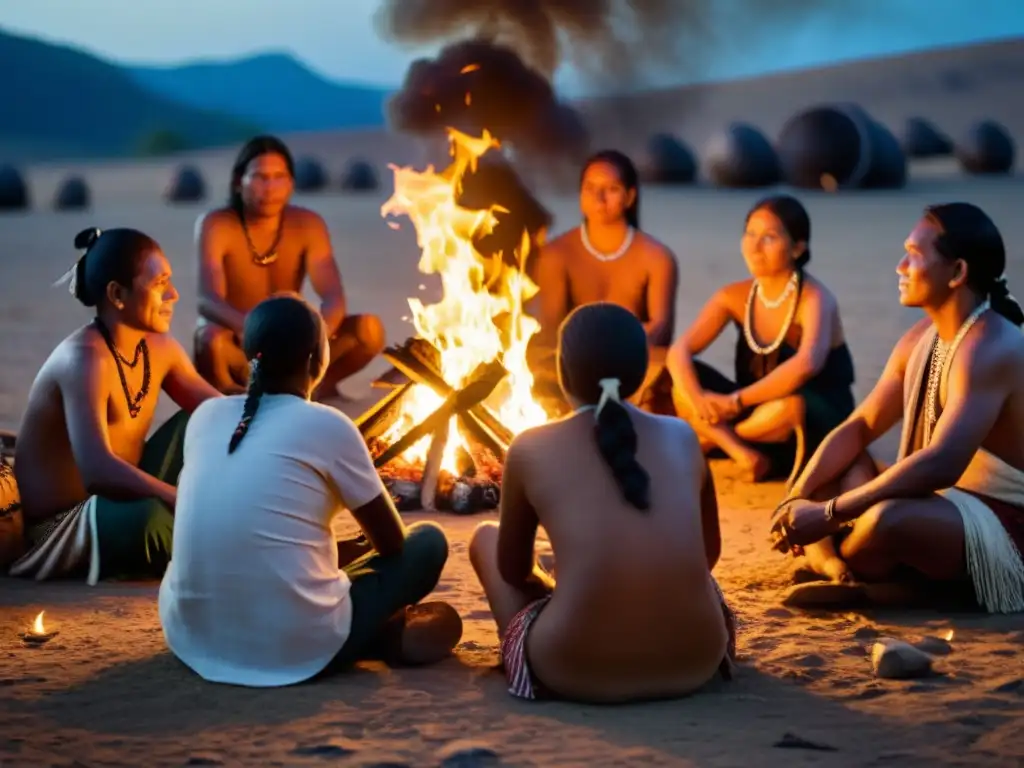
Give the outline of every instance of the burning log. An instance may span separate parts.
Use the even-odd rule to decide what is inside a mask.
[[[449,437],[450,421],[446,421],[434,434],[424,467],[420,496],[422,507],[431,510],[435,509],[438,482],[440,478],[441,465]]]
[[[493,362],[477,369],[467,384],[459,390],[452,392],[441,406],[419,424],[414,426],[404,435],[386,449],[375,461],[375,466],[379,468],[385,465],[403,453],[424,437],[435,432],[454,415],[462,414],[488,397],[507,372],[499,363]]]
[[[364,438],[369,439],[376,437],[384,433],[391,425],[397,415],[399,403],[409,390],[416,384],[412,380],[394,389],[354,421]]]

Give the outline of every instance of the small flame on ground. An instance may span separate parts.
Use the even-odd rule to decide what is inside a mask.
[[[453,164],[439,173],[432,165],[423,171],[393,165],[394,193],[381,209],[382,216],[406,215],[414,226],[421,255],[418,266],[420,273],[439,276],[442,288],[442,300],[426,306],[419,298],[408,298],[413,324],[419,337],[431,343],[440,353],[440,372],[449,386],[460,388],[477,366],[499,360],[509,373],[485,402],[514,434],[547,421],[547,414],[532,398],[533,377],[526,363],[527,342],[540,328],[536,320],[524,313],[524,305],[537,291],[537,286],[527,277],[525,265],[530,243],[525,231],[520,248],[509,259],[485,259],[474,247],[475,236],[489,233],[497,222],[495,213],[504,209],[470,210],[457,204],[464,174],[475,171],[479,157],[501,145],[487,130],[478,138],[448,128]],[[387,445],[394,442],[438,408],[444,401],[427,386],[416,386],[404,398],[399,416],[382,438]],[[455,472],[457,449],[466,445],[453,418],[441,468]],[[424,462],[430,441],[426,437],[406,452],[403,459]]]
[[[954,637],[954,630],[950,629],[952,630],[947,631],[946,635],[945,636],[945,640],[948,642],[952,641]]]
[[[46,634],[45,626],[43,620],[43,618],[45,611],[41,611],[36,617],[33,624],[32,633],[41,635]]]
[[[471,92],[466,92],[465,97],[465,104],[466,106],[470,106],[472,102],[471,96]]]
[[[475,63],[467,65],[461,69],[460,74],[467,74],[476,71],[480,69],[480,65]]]

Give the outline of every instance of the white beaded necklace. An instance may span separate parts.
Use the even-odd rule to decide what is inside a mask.
[[[955,353],[966,335],[984,312],[990,308],[990,302],[986,300],[980,305],[965,319],[952,341],[947,344],[936,334],[932,346],[926,394],[926,423],[925,446],[930,441],[930,437],[938,418],[939,402],[941,385],[948,375],[948,369]]]
[[[797,273],[794,271],[780,295],[771,301],[765,297],[764,290],[759,281],[754,280],[754,283],[759,301],[766,309],[775,309],[782,305],[792,292],[797,288],[799,279]]]
[[[579,227],[581,240],[583,245],[588,252],[597,259],[604,262],[608,262],[613,261],[623,256],[628,250],[632,244],[636,231],[634,227],[628,226],[625,238],[618,248],[613,252],[605,254],[599,251],[592,245],[588,235],[586,223],[584,223]]]
[[[799,301],[799,295],[795,296],[783,325],[776,339],[766,347],[761,347],[754,338],[752,330],[754,300],[756,295],[760,295],[760,286],[757,280],[753,280],[747,299],[743,327],[744,336],[748,347],[757,354],[764,356],[770,355],[778,349],[785,339],[793,323]],[[777,308],[794,290],[799,280],[799,275],[795,271],[786,289],[770,308]]]

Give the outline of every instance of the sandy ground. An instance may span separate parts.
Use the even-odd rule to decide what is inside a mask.
[[[0,765],[317,765],[473,765],[625,765],[658,764],[714,766],[801,765],[1020,765],[1024,755],[1020,734],[1024,718],[1023,618],[892,611],[866,614],[806,615],[778,607],[788,580],[786,562],[766,547],[767,514],[783,493],[780,485],[749,486],[731,477],[728,465],[717,465],[725,551],[715,574],[741,619],[739,646],[742,664],[738,679],[683,701],[614,708],[514,701],[491,666],[497,661],[495,628],[466,558],[467,541],[478,518],[442,518],[454,546],[436,596],[450,601],[465,618],[465,634],[454,658],[427,670],[392,670],[369,664],[347,677],[281,690],[248,690],[204,684],[169,655],[163,643],[155,606],[156,585],[0,582]],[[160,169],[111,169],[102,178],[97,211],[79,214],[32,213],[3,216],[0,228],[0,428],[16,428],[34,374],[56,342],[89,316],[66,293],[49,285],[75,260],[71,239],[84,226],[134,225],[157,237],[169,254],[182,295],[174,331],[186,343],[195,319],[195,271],[190,232],[200,206],[168,207],[159,203]],[[1022,191],[1019,180],[966,180],[937,169],[916,169],[909,189],[889,193],[803,196],[814,221],[812,270],[839,295],[847,335],[858,367],[857,395],[862,398],[880,372],[895,339],[917,316],[898,306],[894,270],[904,238],[925,203],[968,198],[988,209],[1010,244],[1010,288],[1024,286]],[[379,312],[396,342],[409,335],[404,298],[437,290],[416,272],[417,253],[410,231],[392,232],[378,217],[385,192],[367,197],[322,196],[304,201],[326,215],[354,310]],[[678,253],[683,277],[678,297],[680,326],[690,321],[717,286],[745,273],[738,249],[743,214],[759,193],[650,189],[643,198],[644,227]],[[874,679],[866,652],[873,638],[882,635],[911,639],[954,629],[953,654],[936,660],[937,675],[917,682]],[[44,649],[24,648],[17,635],[41,609],[60,634]],[[574,198],[551,198],[561,231],[577,219]],[[779,748],[786,733],[832,747],[835,751]],[[711,361],[724,366],[730,358],[730,339],[711,350]],[[364,394],[376,365],[350,387]],[[892,456],[893,440],[887,439],[881,453]]]

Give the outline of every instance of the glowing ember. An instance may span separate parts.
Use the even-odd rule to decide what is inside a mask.
[[[42,635],[46,634],[43,618],[45,611],[41,611],[35,618],[32,629],[33,634]]]
[[[945,634],[945,639],[947,642],[951,642],[953,640],[954,636],[954,630],[950,630]]]
[[[548,420],[544,411],[531,397],[533,378],[526,364],[526,346],[539,327],[536,321],[523,313],[523,305],[538,289],[524,271],[530,245],[526,233],[514,258],[484,258],[473,245],[474,236],[488,234],[496,224],[496,206],[486,210],[469,210],[456,204],[465,173],[475,171],[479,157],[500,145],[486,130],[479,139],[450,128],[448,132],[453,164],[441,173],[429,166],[423,171],[390,165],[394,175],[394,193],[381,209],[382,216],[406,215],[416,229],[421,255],[418,267],[422,273],[439,275],[443,295],[438,303],[426,305],[416,297],[408,300],[416,333],[439,350],[442,376],[451,387],[460,388],[478,365],[499,360],[509,373],[485,402],[513,434]],[[388,445],[422,421],[444,402],[429,386],[415,386],[403,400],[398,417],[381,439]],[[441,468],[455,472],[458,446],[467,447],[453,417]],[[402,456],[408,461],[424,462],[430,441],[424,438]]]
[[[461,74],[467,74],[476,71],[480,69],[480,64],[469,64],[462,68],[460,71]]]

